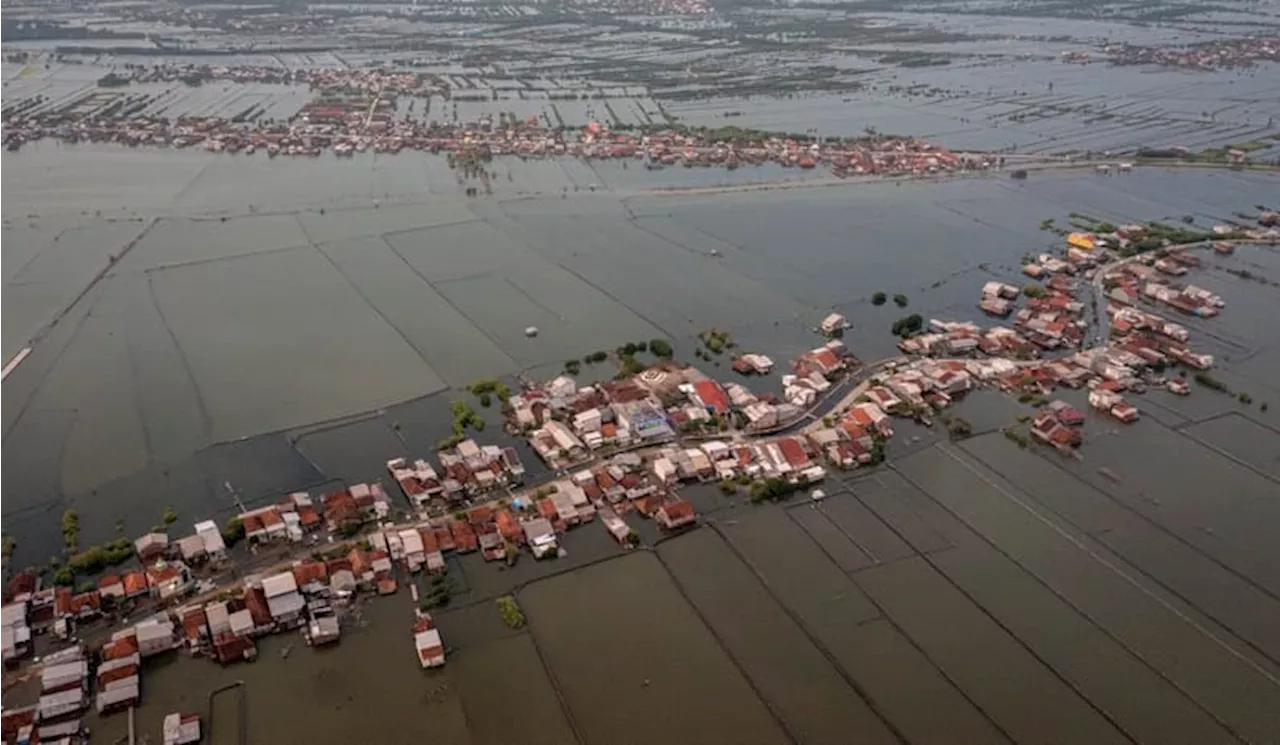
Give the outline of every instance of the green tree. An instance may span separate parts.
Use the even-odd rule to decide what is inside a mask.
[[[906,307],[909,303],[907,296],[903,294],[895,294],[893,297],[894,302],[898,307],[902,308]]]
[[[673,350],[671,346],[666,340],[658,338],[650,340],[649,345],[650,351],[657,357],[665,359],[670,359],[673,355]]]
[[[223,539],[227,546],[232,546],[245,537],[245,529],[242,520],[238,517],[233,516],[226,521],[222,534]]]
[[[1023,294],[1030,298],[1038,298],[1042,297],[1046,294],[1046,290],[1040,285],[1036,283],[1029,283],[1023,287]]]
[[[881,291],[877,291],[872,295],[871,300],[872,304],[876,306],[884,305],[887,299],[886,294]]]
[[[177,521],[178,516],[175,510],[171,506],[166,506],[163,513],[162,518],[165,525],[170,525]]]
[[[64,567],[56,571],[53,575],[52,579],[55,585],[65,587],[69,587],[73,585],[75,580],[74,572],[69,568]]]

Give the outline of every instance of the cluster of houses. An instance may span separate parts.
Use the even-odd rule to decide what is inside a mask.
[[[243,528],[245,537],[251,544],[258,545],[280,542],[300,543],[306,541],[318,544],[320,533],[326,530],[339,533],[353,532],[363,524],[388,518],[391,513],[391,502],[380,482],[356,484],[321,495],[318,505],[308,492],[295,492],[284,497],[276,503],[245,511],[236,516]]]
[[[1111,318],[1112,347],[1139,357],[1152,366],[1162,367],[1175,363],[1180,363],[1199,370],[1207,370],[1213,366],[1213,356],[1192,351],[1186,344],[1189,334],[1186,328],[1155,315],[1146,313],[1132,307],[1109,303],[1107,310]]]
[[[458,443],[455,447],[439,451],[438,456],[442,468],[438,471],[426,459],[417,459],[410,463],[404,458],[396,458],[387,462],[388,471],[399,486],[412,507],[421,514],[437,514],[445,508],[499,489],[517,486],[523,481],[525,470],[515,450],[490,445],[482,446],[469,438]]]
[[[40,671],[40,697],[32,706],[5,710],[3,726],[4,743],[62,743],[73,745],[87,741],[87,732],[81,722],[81,714],[92,705],[100,716],[136,705],[141,701],[141,666],[144,659],[169,651],[177,646],[175,623],[165,614],[160,614],[114,633],[95,657],[80,643],[46,656]],[[199,738],[199,720],[197,715],[177,714],[168,717],[163,735],[166,745],[196,742]],[[170,733],[169,720],[175,718],[179,726]]]
[[[1169,251],[1165,257],[1144,256],[1137,260],[1124,264],[1103,277],[1107,300],[1115,303],[1132,306],[1143,300],[1168,306],[1186,314],[1204,318],[1216,316],[1225,305],[1222,298],[1203,288],[1192,285],[1176,285],[1160,275],[1179,276],[1186,273],[1186,266],[1199,266],[1199,258],[1181,251]]]
[[[732,428],[755,434],[795,420],[821,393],[831,388],[833,380],[857,363],[840,341],[834,341],[802,355],[793,363],[794,373],[783,377],[785,401],[780,402],[768,395],[757,395],[739,383],[720,383],[695,368],[666,364],[645,371],[635,377],[580,387],[573,378],[563,375],[510,398],[510,411],[513,426],[527,435],[534,451],[553,469],[571,468],[599,453],[660,444],[676,439],[677,433],[712,436]],[[772,361],[759,355],[744,355],[735,362],[743,372],[762,372],[772,369]]]
[[[1085,420],[1085,414],[1062,400],[1055,400],[1040,409],[1031,424],[1031,432],[1034,437],[1064,453],[1068,453],[1080,446],[1083,440],[1081,430]]]
[[[956,358],[981,353],[997,358],[1030,360],[1039,356],[1041,348],[1014,329],[1002,326],[983,328],[971,322],[931,319],[925,332],[900,341],[898,347],[903,353],[914,356],[947,357]]]
[[[800,411],[815,404],[821,395],[830,389],[836,380],[858,366],[859,362],[842,342],[833,339],[821,347],[803,353],[792,362],[793,374],[783,376],[783,388],[785,401]],[[786,422],[789,418],[779,418],[779,422]]]

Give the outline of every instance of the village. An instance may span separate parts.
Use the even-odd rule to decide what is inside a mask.
[[[972,435],[970,424],[946,411],[973,389],[1000,390],[1035,409],[1004,432],[1022,448],[1037,443],[1078,458],[1087,413],[1053,395],[1058,389],[1087,391],[1088,408],[1120,424],[1140,418],[1133,397],[1157,386],[1179,396],[1192,393],[1183,368],[1207,389],[1223,390],[1208,373],[1214,358],[1191,349],[1189,329],[1160,315],[1166,309],[1194,318],[1212,318],[1227,305],[1220,296],[1179,280],[1205,264],[1195,250],[1230,256],[1240,243],[1276,241],[1275,230],[1214,229],[1220,239],[1151,245],[1161,227],[1133,225],[1067,233],[1060,255],[1027,255],[1021,271],[1035,281],[1022,288],[994,280],[980,287],[979,309],[1011,327],[911,317],[895,324],[902,356],[866,365],[839,338],[851,323],[833,312],[815,329],[828,340],[791,361],[779,396],[749,390],[750,379],[773,371],[773,359],[741,351],[723,329],[700,333],[699,359],[733,350],[733,380],[718,380],[694,366],[674,362],[665,340],[626,345],[614,351],[621,372],[612,379],[581,385],[571,374],[579,363],[549,381],[522,380],[518,393],[495,381],[477,383],[471,393],[499,397],[509,432],[524,438],[553,476],[527,485],[526,470],[514,448],[483,445],[462,434],[440,444],[437,467],[426,459],[394,458],[385,465],[401,494],[393,496],[379,482],[355,484],[319,495],[299,491],[238,514],[221,527],[206,519],[179,538],[157,529],[113,550],[109,565],[137,562],[138,569],[108,571],[74,589],[30,571],[15,575],[4,590],[3,627],[5,667],[26,663],[41,637],[62,640],[40,658],[38,703],[4,712],[4,742],[77,742],[83,731],[81,713],[91,705],[100,715],[125,710],[142,700],[144,660],[160,654],[191,654],[225,665],[255,659],[261,636],[292,632],[314,648],[337,643],[349,618],[365,598],[394,594],[406,585],[416,604],[404,645],[424,669],[445,665],[447,648],[430,614],[450,601],[449,556],[479,552],[484,561],[511,566],[523,555],[546,561],[565,555],[569,535],[597,521],[624,551],[642,546],[634,520],[651,521],[665,536],[695,527],[700,517],[681,489],[707,483],[754,502],[802,497],[820,501],[828,473],[873,466],[884,460],[899,419],[930,426],[941,421],[952,439]],[[165,724],[164,743],[192,743],[200,737],[199,715],[176,711]],[[520,612],[508,596],[498,600],[503,617]],[[240,540],[250,547],[247,562],[231,554]],[[641,350],[658,357],[652,366],[635,362]]]
[[[838,176],[928,174],[998,168],[1001,157],[957,154],[922,140],[889,136],[823,139],[734,128],[686,128],[669,123],[641,125],[592,121],[582,126],[565,125],[550,99],[552,114],[522,118],[510,113],[486,114],[471,122],[457,121],[457,103],[448,118],[449,101],[489,100],[489,95],[456,90],[434,75],[373,70],[353,70],[193,67],[172,65],[152,68],[137,66],[99,81],[99,89],[55,106],[37,97],[7,104],[4,111],[5,145],[10,152],[41,139],[176,148],[201,148],[210,152],[314,157],[328,151],[339,157],[365,152],[392,153],[408,150],[447,154],[451,164],[472,167],[486,179],[490,174],[480,166],[495,157],[537,158],[562,156],[592,159],[640,160],[651,170],[669,166],[734,168],[768,163],[803,169],[826,168]],[[130,83],[181,82],[196,86],[206,80],[306,85],[315,97],[286,121],[263,118],[263,107],[252,106],[232,117],[170,117],[145,113],[155,103],[148,94],[127,95],[120,91]],[[443,96],[445,110],[438,119],[425,120],[433,97]],[[401,98],[424,106],[417,114],[398,105]]]

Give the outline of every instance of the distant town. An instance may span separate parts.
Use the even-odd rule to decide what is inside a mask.
[[[1001,156],[957,154],[919,139],[870,135],[859,138],[825,138],[736,128],[690,128],[666,123],[641,126],[593,121],[581,127],[567,126],[549,116],[521,118],[504,112],[469,122],[457,122],[457,103],[448,118],[449,101],[465,100],[477,94],[453,90],[438,76],[406,72],[167,65],[154,67],[132,66],[123,73],[111,73],[98,81],[99,91],[54,104],[37,96],[5,105],[5,145],[10,152],[41,139],[176,148],[198,147],[211,152],[315,157],[327,151],[342,157],[364,152],[392,153],[409,150],[448,154],[450,164],[472,172],[484,182],[491,176],[483,164],[500,156],[639,160],[652,170],[674,165],[729,168],[770,163],[807,170],[822,166],[838,176],[924,174],[993,168],[1003,163]],[[150,94],[120,96],[114,90],[132,83],[179,82],[194,86],[219,81],[307,86],[315,97],[286,122],[263,117],[265,107],[253,105],[233,117],[167,117],[140,113],[156,104]],[[400,113],[400,98],[429,106],[433,96],[444,96],[446,110],[438,119],[423,120],[430,112]]]

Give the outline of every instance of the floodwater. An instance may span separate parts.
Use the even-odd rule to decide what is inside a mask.
[[[5,463],[5,514],[27,563],[41,563],[59,544],[50,517],[73,505],[81,513],[86,542],[102,540],[118,520],[132,533],[147,529],[167,504],[188,521],[221,516],[234,506],[226,481],[249,503],[336,480],[378,479],[388,458],[428,454],[447,431],[447,405],[472,380],[526,371],[543,376],[595,350],[662,336],[687,349],[698,331],[713,326],[729,330],[741,347],[785,360],[817,343],[811,328],[832,309],[854,320],[847,342],[868,361],[894,353],[886,328],[901,311],[868,303],[872,292],[905,293],[921,315],[975,319],[975,289],[986,279],[1018,280],[1018,257],[1055,244],[1037,223],[1077,211],[1115,222],[1190,217],[1207,226],[1273,198],[1275,173],[1145,170],[1111,178],[1082,173],[1035,174],[1025,183],[997,175],[953,180],[803,186],[765,191],[658,193],[659,189],[717,178],[729,185],[777,178],[765,169],[648,171],[611,162],[499,161],[492,198],[465,199],[441,158],[415,153],[350,159],[278,159],[44,144],[7,157],[5,174],[25,188],[5,193],[5,357],[30,344],[33,352],[4,383]],[[1211,323],[1210,352],[1239,361],[1256,400],[1274,387],[1275,347],[1230,326],[1233,307]],[[1241,299],[1239,311],[1248,322],[1265,317],[1272,286],[1212,272],[1204,283]],[[1275,264],[1274,253],[1241,251],[1236,267]],[[484,439],[505,443],[495,410],[489,410]],[[1169,403],[1169,421],[1200,400]],[[517,442],[532,469],[537,459]]]
[[[1152,219],[1208,226],[1276,200],[1276,173],[1140,169],[1114,178],[1076,172],[893,183],[798,184],[770,191],[656,193],[671,186],[736,186],[801,175],[780,169],[648,171],[615,163],[497,161],[493,197],[466,200],[442,159],[418,154],[289,160],[44,144],[7,156],[4,204],[4,357],[33,348],[4,386],[4,530],[20,538],[14,565],[43,564],[61,548],[57,516],[69,506],[80,512],[85,544],[150,527],[171,504],[185,524],[232,511],[229,484],[249,503],[331,483],[382,478],[387,458],[429,454],[448,428],[448,403],[473,379],[556,371],[566,358],[662,335],[687,352],[699,329],[727,328],[742,347],[784,360],[819,342],[811,328],[834,308],[855,322],[845,341],[867,361],[893,353],[887,327],[902,313],[977,320],[977,288],[988,278],[1019,282],[1018,257],[1058,244],[1037,223],[1077,212],[1118,223]],[[1195,344],[1220,359],[1219,377],[1254,402],[1198,388],[1186,399],[1154,391],[1138,400],[1144,418],[1128,428],[1091,415],[1081,462],[1014,445],[996,431],[1030,410],[994,393],[975,394],[956,409],[980,434],[956,445],[935,431],[903,424],[884,469],[830,480],[824,502],[757,506],[708,486],[689,490],[705,524],[691,534],[662,541],[651,523],[626,516],[654,551],[626,553],[596,524],[574,530],[561,560],[499,568],[472,556],[450,561],[459,596],[437,618],[451,652],[447,669],[424,674],[412,657],[408,593],[371,601],[337,648],[312,652],[295,637],[267,640],[257,663],[226,668],[176,657],[147,664],[139,726],[154,737],[164,713],[207,710],[210,689],[244,679],[251,742],[615,743],[619,742],[906,743],[1271,743],[1280,729],[1279,421],[1261,402],[1280,403],[1280,340],[1274,318],[1280,253],[1244,247],[1188,279],[1227,297],[1219,319],[1187,321]],[[210,742],[234,743],[238,703],[219,697]],[[530,624],[517,632],[503,626],[492,599],[516,591]],[[489,423],[479,440],[519,446],[536,478],[535,457],[501,433],[496,411],[480,409]],[[908,294],[909,311],[869,304],[874,291]],[[124,732],[119,715],[94,726],[105,743]]]

